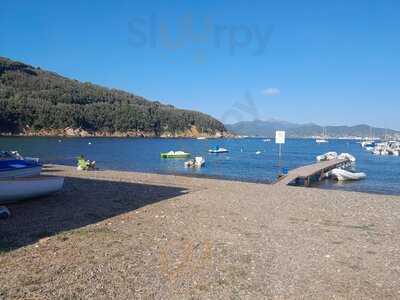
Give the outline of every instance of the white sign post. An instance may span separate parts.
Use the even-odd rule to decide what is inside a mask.
[[[276,136],[275,140],[276,144],[285,144],[285,131],[276,131]]]
[[[281,165],[282,149],[282,144],[285,144],[285,131],[276,131],[275,143],[279,145],[279,150],[278,165],[279,169],[281,169]]]

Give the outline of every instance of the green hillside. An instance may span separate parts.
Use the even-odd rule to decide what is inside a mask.
[[[80,129],[90,133],[103,132],[111,134],[117,132],[122,133],[130,132],[139,135],[153,136],[168,135],[193,135],[197,134],[214,135],[225,131],[224,125],[217,120],[203,113],[179,109],[172,106],[150,101],[143,98],[120,90],[110,89],[89,83],[84,83],[63,77],[55,73],[0,57],[0,133],[6,133],[17,134],[27,132],[31,133],[48,131],[53,132],[62,132],[65,128]]]

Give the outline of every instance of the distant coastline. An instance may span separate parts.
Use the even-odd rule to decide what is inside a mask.
[[[350,126],[343,125],[329,126],[323,126],[312,123],[304,124],[300,124],[272,119],[268,120],[264,120],[244,121],[233,124],[224,124],[228,131],[233,132],[239,135],[248,136],[257,136],[269,138],[274,137],[276,130],[282,130],[286,131],[286,137],[291,138],[321,138],[342,139],[347,138],[352,139],[367,138],[379,138],[400,139],[400,131],[387,128],[380,128],[365,124]]]

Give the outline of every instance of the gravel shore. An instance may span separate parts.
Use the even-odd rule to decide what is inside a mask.
[[[66,177],[63,191],[48,197],[8,206],[13,215],[9,220],[0,220],[0,299],[237,299],[400,299],[400,197],[296,187],[289,187],[178,176],[109,171],[78,172],[72,167],[51,165],[45,168],[45,174]]]

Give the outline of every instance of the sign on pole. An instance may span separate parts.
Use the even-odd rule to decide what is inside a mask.
[[[280,170],[282,166],[282,144],[285,144],[285,131],[276,131],[275,143],[279,145],[278,162],[278,166]],[[282,173],[281,173],[277,176],[281,176]]]
[[[276,135],[275,142],[277,144],[285,144],[285,131],[276,131]]]

